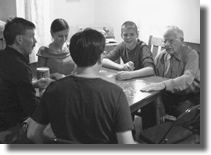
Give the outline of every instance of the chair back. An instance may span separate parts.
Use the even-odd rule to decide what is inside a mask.
[[[163,50],[163,47],[162,38],[155,37],[151,35],[149,37],[148,46],[149,46],[153,56],[153,58],[155,58],[159,52]]]
[[[200,116],[200,105],[195,105],[197,106],[194,106],[188,109],[177,118],[176,120],[167,131],[161,139],[160,138],[159,144],[161,143],[165,140],[167,141],[166,139],[168,138],[166,137],[170,131],[171,131],[173,127],[178,126],[180,126],[190,124],[196,121],[197,121],[197,120]]]
[[[196,121],[200,116],[200,104],[195,106],[194,106],[188,109],[178,117],[174,123],[175,126],[180,125],[191,124],[191,123]]]

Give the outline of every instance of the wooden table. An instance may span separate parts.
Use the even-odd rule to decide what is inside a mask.
[[[146,86],[151,83],[153,83],[160,82],[165,80],[165,78],[160,77],[156,76],[152,76],[143,78],[139,78],[122,81],[115,80],[115,75],[119,72],[115,70],[102,67],[102,68],[100,71],[100,77],[105,80],[115,84],[122,88],[126,95],[128,103],[130,107],[131,113],[132,115],[136,113],[137,111],[145,106],[150,103],[154,102],[156,110],[156,123],[159,124],[160,124],[161,120],[160,111],[160,107],[162,104],[162,102],[160,96],[161,92],[160,91],[156,92],[141,92],[140,89]],[[38,89],[36,89],[36,95],[40,97],[40,93]]]
[[[152,76],[143,78],[138,78],[129,80],[121,81],[115,80],[115,76],[118,72],[118,71],[106,68],[102,68],[100,71],[100,77],[105,80],[115,84],[121,87],[125,93],[131,110],[132,115],[135,112],[148,104],[153,102],[154,101],[156,108],[156,120],[157,124],[159,124],[161,120],[160,113],[160,105],[162,105],[162,103],[160,97],[161,92],[160,91],[156,92],[141,92],[140,89],[146,86],[151,83],[153,83],[160,82],[165,80],[165,78],[160,77],[156,76]]]

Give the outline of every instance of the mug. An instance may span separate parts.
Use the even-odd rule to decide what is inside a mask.
[[[38,67],[36,70],[37,75],[37,79],[44,78],[50,78],[50,72],[48,67]]]

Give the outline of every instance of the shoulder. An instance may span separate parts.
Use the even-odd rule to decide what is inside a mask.
[[[115,48],[117,50],[122,50],[126,48],[125,44],[123,43],[125,42],[120,42],[122,43],[117,44]]]
[[[142,47],[140,48],[144,47],[149,48],[149,46],[144,42],[138,39],[137,42],[138,46]]]
[[[191,54],[189,55],[198,55],[197,51],[194,49],[193,49],[190,47],[186,45],[184,45],[182,46],[183,50],[181,50],[185,52],[183,53],[186,53],[187,55]]]
[[[151,54],[151,52],[149,46],[144,42],[138,39],[137,42],[137,46],[138,46],[140,51],[142,51],[142,53]]]

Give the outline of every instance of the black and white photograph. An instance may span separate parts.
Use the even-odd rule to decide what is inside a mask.
[[[122,151],[126,150],[139,152],[144,151],[163,151],[168,154],[179,150],[187,152],[192,155],[200,152],[207,153],[208,149],[208,106],[208,67],[208,42],[209,8],[206,0],[63,0],[0,0],[0,142],[8,154],[23,151],[27,153],[38,150],[51,150],[53,154],[58,154],[58,150],[67,152],[72,150],[109,150]]]

